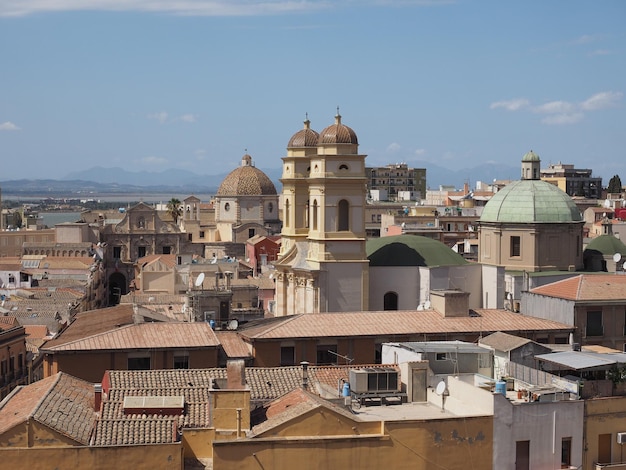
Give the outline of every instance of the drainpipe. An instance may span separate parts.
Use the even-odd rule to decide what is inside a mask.
[[[242,426],[241,422],[242,418],[242,410],[241,408],[237,408],[236,410],[237,418],[237,426],[236,437],[239,438],[240,438],[241,434],[241,430]]]

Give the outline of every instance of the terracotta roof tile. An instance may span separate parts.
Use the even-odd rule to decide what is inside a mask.
[[[539,330],[537,331],[572,330],[572,326],[557,322],[523,315],[500,309],[476,309],[473,313],[463,317],[445,317],[435,310],[413,311],[389,311],[342,313],[302,314],[252,322],[242,326],[239,332],[242,336],[257,339],[301,338],[363,336],[406,335],[411,334],[456,334],[480,332],[485,333],[500,331],[511,332]]]
[[[16,388],[3,403],[0,409],[0,435],[27,420],[32,419],[84,445],[89,444],[90,437],[95,424],[96,415],[94,409],[94,396],[92,384],[63,373],[59,373],[29,385]]]
[[[229,359],[242,358],[252,358],[251,346],[241,338],[236,331],[227,331],[222,330],[214,332],[226,355]]]
[[[159,322],[125,325],[93,335],[86,336],[69,342],[59,342],[52,346],[48,342],[40,349],[47,351],[75,351],[143,349],[189,348],[202,348],[217,347],[219,343],[214,332],[208,324],[202,322],[194,323],[170,322],[163,323]],[[57,339],[62,340],[62,335]]]
[[[530,293],[546,296],[578,301],[603,301],[626,300],[626,276],[615,274],[584,274],[564,280],[545,285],[531,290]]]

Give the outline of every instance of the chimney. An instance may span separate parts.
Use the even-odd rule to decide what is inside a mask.
[[[244,360],[239,359],[237,360],[229,360],[227,363],[227,382],[226,389],[237,390],[244,389],[246,384],[245,377],[245,364]]]
[[[308,390],[308,370],[309,362],[305,361],[304,361],[300,363],[302,367],[302,387],[304,390]]]
[[[443,314],[444,317],[465,317],[469,315],[469,294],[470,293],[458,290],[432,290],[430,293],[430,300],[433,309]]]
[[[96,412],[100,412],[101,405],[102,401],[102,385],[99,383],[95,384],[94,385],[94,397],[95,399],[94,408]]]

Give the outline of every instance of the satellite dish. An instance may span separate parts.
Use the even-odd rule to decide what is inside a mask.
[[[237,330],[238,326],[238,321],[237,319],[233,319],[228,323],[227,328],[229,330]]]
[[[438,395],[443,395],[446,389],[446,385],[444,381],[442,379],[437,385],[435,391],[437,394]]]
[[[613,260],[616,264],[617,263],[620,261],[622,257],[620,253],[615,253],[613,256]]]
[[[424,309],[429,310],[431,306],[431,303],[428,299],[427,301],[425,301],[424,305]]]
[[[198,287],[202,286],[203,283],[205,278],[205,273],[200,273],[196,279],[195,284],[196,287]]]

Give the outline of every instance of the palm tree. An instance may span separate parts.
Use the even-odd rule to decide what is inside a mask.
[[[177,224],[179,218],[182,213],[181,201],[176,198],[172,198],[167,204],[167,212],[172,218],[175,224]]]

